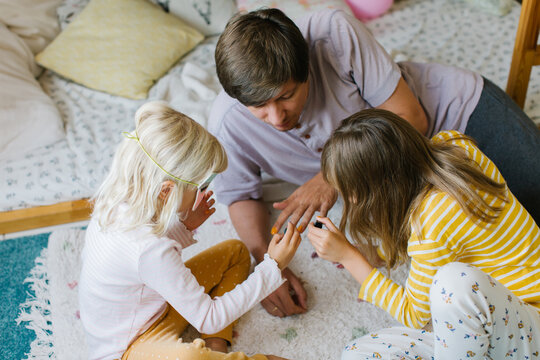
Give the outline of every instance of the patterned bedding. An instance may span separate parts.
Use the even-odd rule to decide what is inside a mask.
[[[0,211],[5,211],[90,197],[97,188],[109,168],[116,146],[122,138],[121,132],[133,130],[133,116],[136,110],[144,101],[131,100],[95,91],[66,80],[48,71],[40,79],[42,86],[56,104],[65,122],[66,139],[49,146],[41,148],[16,161],[0,161]],[[402,0],[396,2],[389,13],[366,24],[395,60],[431,61],[454,65],[477,71],[505,89],[521,6],[516,1],[509,14],[501,17],[482,12],[456,0]],[[199,45],[153,86],[148,99],[163,99],[170,102],[172,106],[205,125],[210,105],[220,89],[215,70],[213,55],[217,38],[212,36]],[[533,69],[525,110],[535,122],[540,123],[540,69]]]

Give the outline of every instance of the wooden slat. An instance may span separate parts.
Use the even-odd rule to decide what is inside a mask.
[[[538,55],[536,51],[537,46],[540,16],[540,0],[523,0],[512,59],[506,90],[508,94],[519,106],[523,108],[525,101],[532,66],[536,63]]]
[[[534,64],[535,66],[540,65],[540,46],[537,46],[535,53]]]
[[[89,219],[91,213],[92,207],[91,203],[86,199],[70,201],[47,206],[42,206],[5,212],[0,213],[0,234],[4,234],[34,229],[44,227],[74,222],[83,221]]]

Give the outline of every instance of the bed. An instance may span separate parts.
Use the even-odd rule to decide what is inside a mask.
[[[115,148],[122,138],[122,132],[133,130],[133,115],[140,104],[152,99],[162,99],[205,126],[211,103],[221,88],[215,72],[213,54],[218,34],[207,36],[160,77],[149,90],[147,98],[132,99],[95,90],[47,70],[39,78],[39,83],[60,114],[64,132],[53,142],[7,158],[0,158],[0,234],[87,219],[92,206],[88,201],[108,171]],[[506,84],[520,11],[519,3],[512,1],[505,15],[495,14],[465,1],[451,0],[397,0],[387,13],[366,23],[377,39],[396,60],[431,61],[454,65],[477,71],[504,89]],[[533,69],[524,110],[536,123],[540,124],[540,69]],[[88,2],[71,0],[62,2],[62,12],[58,12],[62,29]],[[303,8],[295,1],[293,18],[301,14]],[[319,6],[334,6],[335,2],[313,1]],[[262,1],[239,1],[243,5],[255,6]],[[280,6],[287,0],[266,2],[270,5]],[[315,9],[307,7],[305,12]]]

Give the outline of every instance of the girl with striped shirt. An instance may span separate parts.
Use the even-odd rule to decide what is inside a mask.
[[[322,172],[326,180],[338,190],[344,201],[343,217],[339,229],[327,218],[318,218],[328,229],[319,229],[310,224],[308,237],[320,257],[330,261],[340,262],[361,285],[359,297],[386,310],[407,328],[393,328],[355,340],[347,345],[343,354],[343,359],[384,358],[430,358],[443,359],[516,357],[522,359],[539,357],[540,343],[540,229],[532,218],[509,190],[495,165],[479,150],[471,139],[455,131],[440,132],[430,140],[424,137],[402,118],[388,111],[370,108],[346,118],[327,143],[322,154]],[[373,266],[382,258],[388,269],[410,258],[410,270],[405,286],[398,285]],[[343,234],[346,229],[358,246],[353,246]],[[421,329],[431,321],[434,334]]]

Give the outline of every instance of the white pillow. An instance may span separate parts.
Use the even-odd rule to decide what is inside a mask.
[[[206,36],[216,35],[221,33],[224,29],[229,19],[238,11],[235,0],[208,0],[204,1],[198,0],[151,0],[159,5],[165,10],[176,16],[186,23]]]
[[[2,23],[12,32],[20,37],[26,44],[35,55],[48,45],[57,35],[60,29],[56,15],[56,9],[62,0],[0,0],[0,23]]]
[[[42,146],[49,145],[64,138],[65,136],[62,119],[55,105],[49,97],[43,90],[34,76],[36,68],[33,54],[28,45],[18,36],[9,30],[4,24],[0,23],[0,85],[0,129],[2,129],[2,136],[0,136],[0,160],[11,160],[19,158],[29,151]]]
[[[253,11],[263,7],[272,8],[277,8],[281,10],[289,17],[293,20],[295,20],[304,15],[324,9],[339,9],[344,11],[351,15],[353,15],[351,10],[344,0],[270,0],[237,0],[238,11]]]
[[[19,158],[33,149],[54,143],[65,138],[63,121],[54,103],[41,87],[35,77],[39,75],[42,69],[35,63],[34,55],[48,45],[59,32],[59,28],[55,10],[61,0],[0,0],[0,128],[2,132],[0,139],[0,160],[13,160]]]

